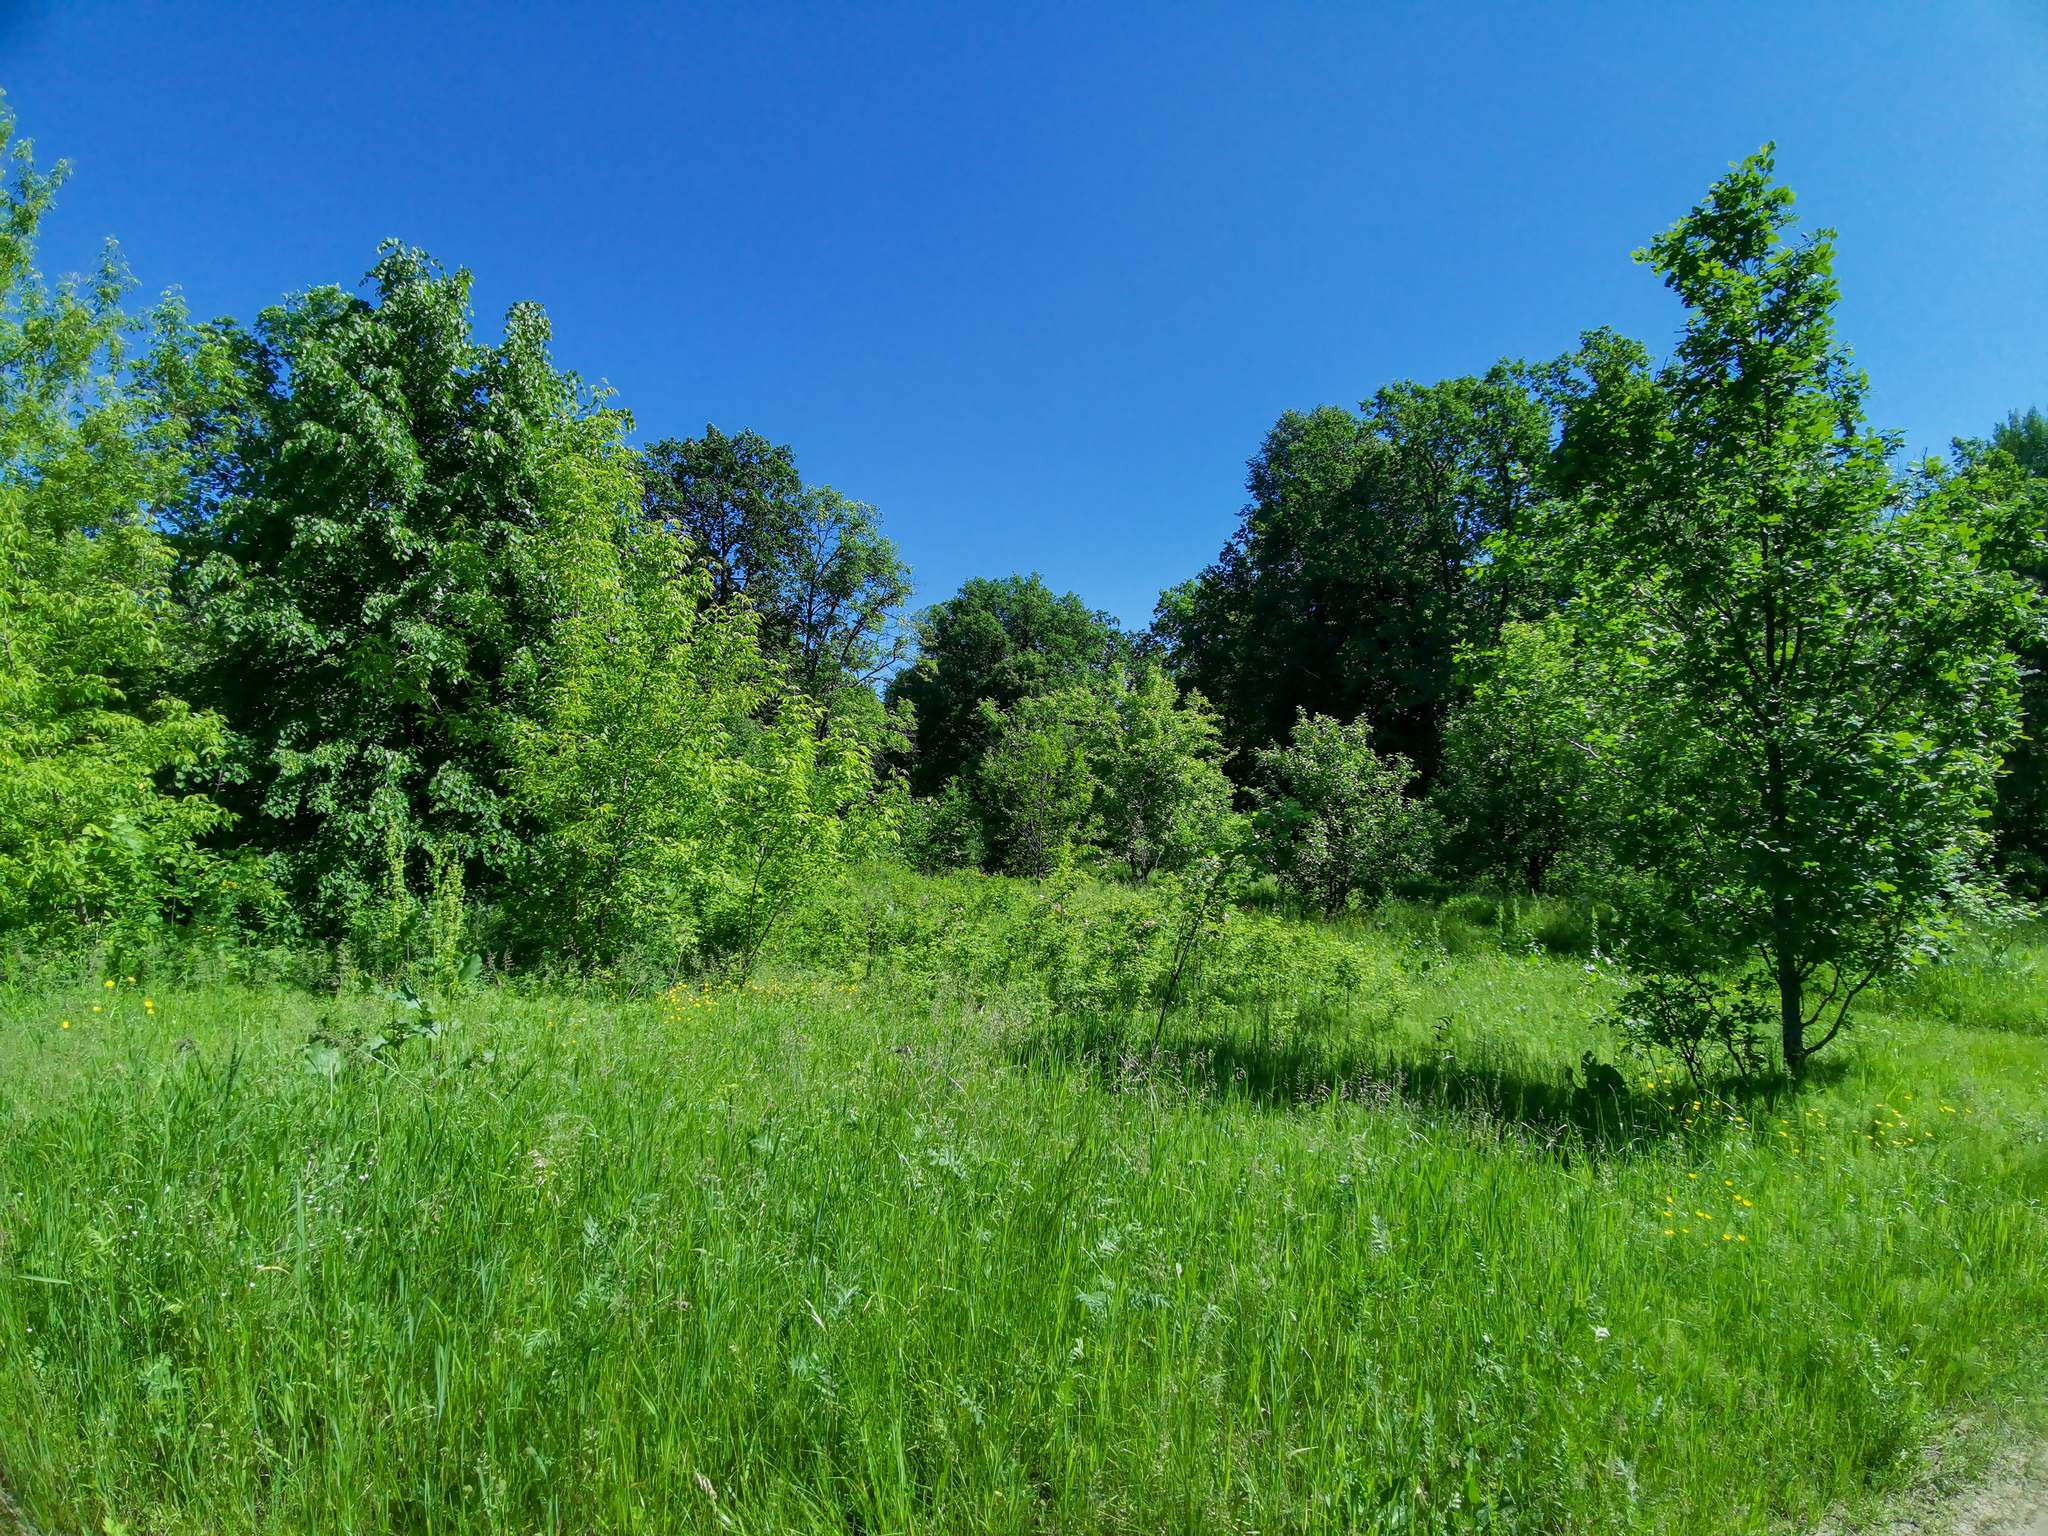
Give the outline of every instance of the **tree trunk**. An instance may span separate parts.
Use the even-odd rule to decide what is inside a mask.
[[[1801,1072],[1805,1053],[1803,1038],[1803,1003],[1801,979],[1789,945],[1781,940],[1777,948],[1776,962],[1777,980],[1780,999],[1782,1049],[1788,1071],[1796,1077]]]

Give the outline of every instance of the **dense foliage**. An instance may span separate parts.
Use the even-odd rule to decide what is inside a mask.
[[[1549,446],[1547,417],[1511,369],[1501,366],[1483,377],[1384,387],[1354,415],[1334,406],[1283,416],[1251,463],[1243,524],[1214,567],[1162,598],[1158,623],[1180,673],[1218,704],[1231,748],[1241,755],[1285,741],[1300,711],[1369,720],[1379,750],[1402,754],[1431,776],[1440,760],[1442,723],[1456,695],[1456,655],[1462,647],[1488,644],[1531,595],[1523,568],[1482,558],[1491,540],[1525,533]]]
[[[1984,830],[2000,755],[2016,733],[2017,671],[2005,644],[2033,621],[2024,592],[1980,559],[1989,524],[1980,476],[1933,471],[1912,485],[1891,473],[1892,442],[1862,426],[1863,382],[1833,338],[1832,242],[1826,232],[1789,242],[1791,193],[1771,183],[1768,153],[1746,162],[1641,256],[1689,308],[1686,330],[1672,360],[1653,372],[1639,347],[1602,333],[1588,339],[1563,433],[1557,541],[1572,562],[1572,618],[1604,684],[1593,760],[1626,811],[1614,823],[1626,858],[1653,879],[1657,917],[1639,936],[1663,962],[1685,970],[1752,956],[1777,999],[1784,1058],[1792,1067],[1834,1034],[1857,992],[1934,943],[1983,876]]]
[[[503,782],[511,668],[543,631],[534,552],[580,424],[603,411],[548,361],[546,319],[534,305],[516,306],[496,347],[471,336],[468,273],[444,273],[419,252],[392,247],[369,275],[375,302],[328,286],[264,312],[252,329],[217,323],[175,339],[193,363],[172,381],[227,375],[204,399],[211,452],[180,515],[181,593],[200,633],[187,680],[194,701],[218,713],[233,744],[215,791],[315,933],[342,928],[377,892],[393,836],[413,859],[450,840],[462,853],[471,891],[494,896],[521,861],[528,836]]]
[[[924,611],[917,620],[917,661],[890,680],[888,697],[915,712],[916,744],[908,775],[913,793],[932,794],[976,761],[989,744],[994,727],[986,704],[1000,714],[1026,699],[1046,694],[1110,665],[1121,654],[1119,628],[1109,615],[1089,610],[1074,592],[1056,597],[1036,575],[968,580],[957,595]]]
[[[894,854],[918,869],[1154,885],[1336,917],[1405,893],[1565,894],[1604,918],[1643,986],[1616,1022],[1674,1038],[1776,1008],[1779,1059],[1794,1068],[1836,1032],[1857,995],[1950,944],[1959,924],[2044,885],[2048,791],[2037,758],[2048,425],[2020,412],[1945,463],[1905,467],[1863,419],[1864,384],[1835,338],[1831,237],[1797,239],[1767,151],[1736,168],[1641,256],[1688,309],[1670,359],[1602,330],[1563,360],[1380,388],[1357,408],[1285,412],[1251,461],[1244,521],[1214,566],[1165,594],[1145,635],[1028,575],[972,580],[906,622],[910,571],[871,507],[801,478],[793,450],[748,429],[629,446],[630,417],[551,362],[545,313],[515,304],[495,342],[474,333],[469,275],[390,243],[357,294],[316,286],[242,325],[159,309],[149,344],[133,350],[113,260],[88,285],[50,290],[33,272],[34,235],[56,187],[24,161],[8,206],[0,586],[0,918],[12,932],[95,942],[159,926],[334,945],[383,978],[460,976],[484,954],[644,983],[754,966],[778,931],[829,905],[854,858]]]
[[[230,819],[220,804],[180,788],[180,777],[220,758],[222,724],[167,691],[180,617],[166,590],[174,560],[156,520],[183,482],[183,441],[175,423],[153,419],[140,396],[124,388],[131,324],[118,306],[129,281],[111,246],[92,278],[51,288],[34,269],[36,235],[63,175],[37,173],[27,141],[14,145],[15,178],[0,200],[0,670],[0,934],[49,940],[117,929],[131,934],[169,919],[224,918],[236,885],[199,843]],[[0,118],[0,149],[12,139],[12,120]]]
[[[874,510],[827,487],[806,487],[798,475],[792,451],[746,431],[729,436],[708,425],[703,438],[655,442],[642,455],[645,515],[688,540],[712,579],[706,602],[721,607],[743,601],[755,614],[762,653],[784,665],[799,688],[834,715],[848,715],[872,731],[877,715],[874,687],[905,658],[909,641],[897,616],[911,595],[910,572],[893,543],[881,534]]]

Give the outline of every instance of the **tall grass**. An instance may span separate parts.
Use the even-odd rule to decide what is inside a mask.
[[[1636,1068],[1628,1096],[1600,1099],[1563,1076],[1585,1050],[1612,1050],[1596,1019],[1613,984],[1588,961],[1365,937],[1408,971],[1401,1005],[1169,1028],[1165,1045],[924,983],[801,979],[634,1004],[488,988],[458,1001],[462,1023],[391,1044],[416,1018],[373,994],[324,997],[276,986],[68,986],[7,997],[0,1035],[0,1475],[49,1531],[1725,1531],[1768,1528],[1909,1476],[1920,1445],[1957,1411],[2011,1400],[2037,1382],[2048,1289],[2048,1040],[1976,1013],[1942,1019],[1902,996],[1807,1090],[1737,1100]]]

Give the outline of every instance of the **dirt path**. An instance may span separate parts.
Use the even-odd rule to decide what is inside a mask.
[[[1835,1520],[1824,1523],[1817,1536],[2048,1536],[2048,1446],[2007,1457],[1989,1482],[1965,1493],[1943,1497],[1929,1493],[1914,1498],[1883,1519],[1863,1523]]]

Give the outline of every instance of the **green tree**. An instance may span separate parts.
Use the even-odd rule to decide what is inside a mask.
[[[1282,742],[1300,712],[1372,720],[1380,750],[1400,752],[1433,776],[1443,720],[1455,696],[1459,649],[1487,645],[1528,597],[1518,582],[1501,578],[1524,568],[1488,558],[1490,542],[1517,535],[1528,521],[1549,449],[1550,419],[1511,366],[1501,365],[1482,377],[1384,387],[1355,414],[1333,407],[1283,415],[1249,465],[1250,500],[1236,535],[1214,567],[1163,596],[1154,624],[1181,679],[1213,700],[1224,721],[1224,739],[1247,768],[1252,750]]]
[[[711,570],[713,602],[727,604],[743,599],[757,612],[763,654],[784,664],[795,683],[823,706],[828,717],[853,717],[872,733],[879,711],[873,686],[904,659],[910,643],[897,618],[911,594],[910,573],[894,544],[882,534],[873,508],[842,496],[829,486],[805,487],[791,451],[746,430],[729,437],[708,425],[702,438],[657,441],[644,454],[645,516],[687,536]]]
[[[1096,783],[1095,840],[1102,851],[1142,884],[1156,874],[1177,871],[1234,839],[1230,783],[1222,769],[1223,754],[1216,717],[1198,693],[1182,693],[1162,668],[1151,665],[1133,675],[1119,666],[1081,691],[1082,746]]]
[[[1986,482],[1973,473],[1928,470],[1911,493],[1890,471],[1893,442],[1863,427],[1864,382],[1835,341],[1831,234],[1787,240],[1792,193],[1774,183],[1768,148],[1717,181],[1704,202],[1640,254],[1690,312],[1675,357],[1653,372],[1640,348],[1605,333],[1589,337],[1559,461],[1571,502],[1557,520],[1578,580],[1576,617],[1608,680],[1598,761],[1627,813],[1616,822],[1627,854],[1657,877],[1665,923],[1653,936],[1674,970],[1750,955],[1775,996],[1784,1061],[1794,1070],[1835,1035],[1860,989],[1936,940],[1977,874],[1997,757],[2015,729],[2015,664],[2005,648],[2029,606],[2017,583],[1983,567]]]
[[[1255,762],[1256,844],[1267,867],[1296,898],[1315,910],[1331,913],[1380,901],[1398,881],[1421,874],[1427,866],[1431,826],[1426,809],[1406,793],[1415,776],[1412,764],[1398,755],[1382,756],[1374,751],[1372,727],[1363,718],[1348,723],[1304,713],[1296,720],[1287,747],[1260,749]]]
[[[265,311],[250,330],[222,321],[172,336],[156,361],[162,410],[188,418],[209,451],[178,514],[185,597],[203,629],[204,657],[188,681],[195,698],[226,720],[234,752],[218,791],[309,921],[332,931],[375,895],[391,826],[423,870],[432,850],[452,844],[466,860],[467,889],[492,897],[519,860],[525,834],[503,792],[507,670],[539,638],[546,616],[531,587],[551,478],[566,462],[557,445],[611,413],[548,360],[549,323],[537,305],[514,305],[497,346],[472,338],[468,272],[445,273],[420,252],[389,246],[368,278],[375,302],[327,286]]]
[[[1022,700],[1050,693],[1121,660],[1126,646],[1113,617],[1089,610],[1074,592],[1056,597],[1036,575],[968,580],[956,595],[922,612],[916,622],[917,660],[890,679],[888,702],[914,709],[916,738],[909,776],[914,794],[936,795],[948,781],[976,763],[995,738],[996,722]]]
[[[546,639],[523,656],[515,682],[525,704],[509,724],[512,792],[539,829],[509,903],[533,946],[585,966],[612,967],[636,949],[659,956],[672,978],[687,965],[728,961],[749,972],[775,924],[800,892],[833,877],[854,845],[873,833],[869,755],[758,653],[752,609],[707,602],[715,578],[684,543],[638,516],[638,485],[612,424],[593,420],[553,474],[533,588],[547,615]]]
[[[1040,879],[1072,860],[1081,844],[1092,837],[1098,785],[1087,758],[1086,739],[1094,702],[1084,689],[1020,698],[1005,711],[984,700],[980,730],[990,744],[969,773],[970,794],[979,812],[985,856],[997,871]]]
[[[2009,883],[2036,900],[2048,896],[2048,646],[2038,634],[2021,634],[2013,642],[2022,666],[2021,731],[2002,762],[1992,826],[1998,868]],[[2008,537],[1995,540],[1987,547],[1995,563],[2025,580],[2036,593],[2048,593],[2048,558],[2044,558],[2044,536],[2048,536],[2048,420],[2035,408],[2023,414],[2016,411],[1995,428],[1990,439],[1955,443],[1957,466],[1997,477],[2006,468],[2026,479],[2010,496],[2015,506],[2026,509]]]
[[[110,245],[90,280],[49,287],[34,268],[38,230],[69,167],[38,174],[28,140],[14,141],[13,117],[0,108],[0,150],[12,145],[15,176],[0,198],[0,932],[39,937],[148,926],[221,901],[228,873],[195,845],[228,818],[210,799],[177,791],[177,776],[219,754],[220,724],[166,693],[166,673],[176,621],[165,591],[172,556],[153,519],[183,483],[184,443],[175,423],[156,419],[129,385],[127,344],[134,327],[119,306],[130,280]]]
[[[1597,686],[1587,675],[1587,657],[1573,645],[1567,626],[1554,619],[1538,623],[1516,622],[1504,626],[1497,646],[1473,658],[1470,696],[1453,709],[1444,732],[1444,763],[1430,800],[1446,824],[1440,856],[1451,875],[1466,880],[1511,880],[1540,893],[1559,866],[1592,859],[1600,825],[1595,772],[1588,756]]]
[[[2032,477],[2048,477],[2048,420],[2038,408],[2031,407],[2024,413],[2015,410],[1992,431],[1991,446],[2008,454]]]

